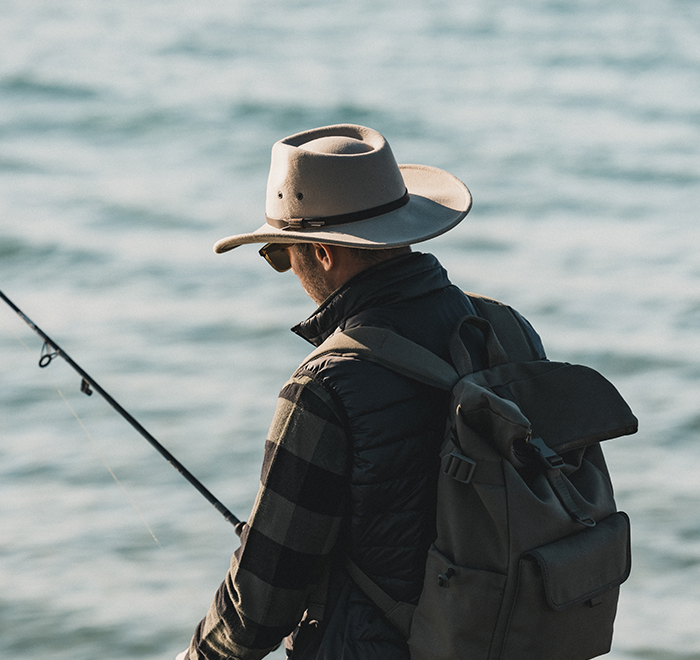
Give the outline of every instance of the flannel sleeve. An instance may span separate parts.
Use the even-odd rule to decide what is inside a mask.
[[[230,568],[205,618],[197,627],[189,649],[189,660],[260,659],[274,649],[298,624],[307,606],[307,599],[316,581],[320,579],[325,559],[335,544],[347,498],[348,441],[338,408],[327,391],[307,375],[296,374],[282,389],[266,443],[260,486],[251,516],[241,535],[241,546],[233,555]]]

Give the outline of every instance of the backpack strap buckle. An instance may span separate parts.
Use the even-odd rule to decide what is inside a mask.
[[[476,462],[455,450],[449,454],[445,455],[442,460],[442,470],[444,474],[462,483],[469,483],[473,476],[476,466]]]
[[[563,459],[559,455],[546,445],[543,439],[537,436],[532,436],[527,440],[527,444],[534,450],[537,457],[548,469],[558,469],[563,467],[565,463]]]

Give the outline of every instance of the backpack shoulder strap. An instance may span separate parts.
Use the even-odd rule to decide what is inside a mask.
[[[472,293],[464,292],[475,306],[477,313],[491,324],[508,357],[509,361],[515,362],[536,360],[540,359],[538,354],[515,311],[509,306],[494,299]]]
[[[363,572],[348,555],[344,555],[344,561],[345,567],[351,577],[360,588],[382,611],[388,620],[407,638],[409,637],[412,619],[417,606],[401,601],[396,601]]]
[[[312,360],[327,354],[343,354],[361,358],[382,365],[402,375],[407,376],[431,386],[450,391],[460,377],[455,369],[448,363],[427,349],[388,329],[369,326],[361,326],[333,334],[327,339],[302,362],[300,369]]]

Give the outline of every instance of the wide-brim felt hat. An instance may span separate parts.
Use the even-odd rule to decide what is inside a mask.
[[[358,125],[342,124],[314,129],[290,136],[273,144],[266,196],[266,223],[253,232],[226,237],[215,243],[214,252],[222,253],[247,243],[322,243],[360,248],[375,249],[405,246],[433,238],[453,228],[465,217],[471,208],[472,198],[466,185],[447,171],[425,165],[397,164],[387,140],[375,130]]]

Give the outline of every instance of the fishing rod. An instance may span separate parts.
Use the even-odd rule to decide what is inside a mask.
[[[223,515],[226,520],[234,526],[236,532],[239,536],[244,524],[233,514],[161,444],[130,414],[70,357],[67,353],[27,316],[0,290],[0,296],[29,326],[44,341],[38,365],[42,368],[47,367],[55,357],[62,357],[82,378],[81,391],[89,396],[93,393],[92,388],[100,394],[108,404],[130,423],[133,428],[137,431],[183,476]]]

